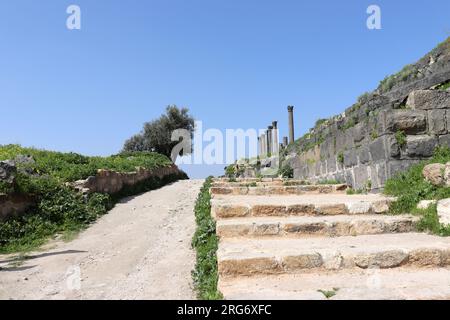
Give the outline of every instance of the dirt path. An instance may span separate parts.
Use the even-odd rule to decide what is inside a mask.
[[[77,239],[67,243],[60,242],[52,244],[50,249],[32,253],[19,267],[11,263],[11,256],[0,256],[0,299],[194,299],[195,295],[192,290],[191,271],[194,266],[195,254],[191,249],[190,242],[195,229],[195,220],[193,209],[197,195],[203,182],[202,180],[185,180],[139,196],[125,199],[87,230],[80,234]]]

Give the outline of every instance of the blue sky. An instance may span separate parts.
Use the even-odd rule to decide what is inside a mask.
[[[188,107],[196,118],[203,121],[204,128],[264,128],[273,120],[279,120],[280,134],[287,134],[287,105],[295,105],[296,137],[304,133],[318,120],[339,113],[352,104],[361,93],[374,89],[380,80],[409,63],[414,62],[450,35],[450,0],[345,1],[179,0],[147,0],[110,1],[96,0],[47,1],[0,0],[0,144],[14,143],[62,151],[73,151],[91,155],[107,155],[120,151],[124,140],[141,129],[143,123],[159,116],[168,104]],[[366,8],[371,4],[380,5],[382,14],[382,30],[368,30],[366,26]],[[66,29],[67,7],[71,4],[80,5],[82,30]],[[222,173],[223,165],[184,168],[194,177]]]

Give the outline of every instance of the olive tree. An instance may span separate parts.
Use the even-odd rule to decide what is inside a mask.
[[[162,115],[157,119],[145,123],[141,132],[133,136],[125,142],[123,149],[124,152],[143,151],[153,151],[171,157],[172,150],[180,141],[172,141],[172,133],[176,130],[182,129],[186,130],[190,133],[190,137],[192,140],[194,129],[194,118],[189,114],[189,110],[186,108],[181,108],[181,109],[174,105],[171,105],[166,108],[166,113]],[[184,148],[179,155],[187,154]]]

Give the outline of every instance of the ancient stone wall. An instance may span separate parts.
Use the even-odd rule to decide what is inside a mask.
[[[143,168],[139,168],[134,172],[130,172],[122,173],[114,171],[102,169],[98,171],[96,175],[89,177],[85,180],[78,181],[72,184],[74,187],[85,193],[92,193],[96,192],[101,193],[116,194],[121,192],[125,187],[132,187],[138,184],[153,178],[162,179],[171,175],[185,175],[174,163],[173,165],[150,170]]]
[[[450,146],[450,92],[446,85],[450,79],[450,39],[413,65],[409,66],[397,75],[384,80],[376,91],[361,96],[356,103],[342,114],[326,120],[318,121],[315,128],[287,148],[284,163],[289,163],[294,170],[294,177],[298,179],[323,180],[336,180],[347,183],[357,189],[366,188],[374,190],[382,188],[387,178],[419,161],[431,157],[437,144]]]
[[[32,197],[25,195],[20,195],[14,194],[10,195],[4,194],[0,194],[0,222],[12,216],[18,216],[27,211],[31,207],[35,204],[34,200]]]
[[[155,178],[160,179],[164,179],[170,177],[187,178],[186,174],[175,165],[158,168],[152,170],[148,170],[144,168],[139,168],[134,172],[121,173],[109,170],[99,170],[95,176],[91,176],[84,180],[77,181],[73,183],[67,183],[84,194],[97,192],[100,193],[105,193],[113,195],[119,193],[128,187],[133,187],[139,184]],[[19,216],[35,205],[35,199],[29,195],[15,194],[0,194],[0,222],[12,216]]]

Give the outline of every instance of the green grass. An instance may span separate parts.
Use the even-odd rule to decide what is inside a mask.
[[[448,83],[441,84],[440,87],[439,85],[437,89],[446,90],[449,88],[450,88],[450,82],[446,82]]]
[[[338,153],[337,158],[338,162],[341,164],[345,163],[344,162],[344,155],[342,151]]]
[[[323,289],[316,290],[321,293],[328,299],[329,299],[337,294],[337,291],[340,289],[338,288],[334,288],[331,290],[321,290]]]
[[[213,179],[210,176],[205,182],[200,192],[195,205],[195,213],[197,228],[192,241],[192,247],[196,250],[197,256],[195,268],[192,272],[194,283],[198,298],[204,300],[217,300],[223,298],[217,287],[218,278],[217,257],[216,253],[218,248],[218,239],[216,233],[216,224],[211,215],[210,197],[209,190]]]
[[[361,189],[357,189],[349,188],[346,190],[346,194],[349,195],[363,194],[366,193],[366,190]]]
[[[142,182],[132,187],[123,189],[120,193],[113,195],[94,193],[85,197],[65,184],[74,180],[85,178],[96,173],[98,169],[111,169],[123,172],[128,171],[134,171],[136,166],[144,167],[150,169],[168,165],[172,163],[167,157],[152,153],[124,154],[105,158],[97,157],[87,157],[72,153],[62,153],[26,148],[15,145],[0,146],[0,160],[14,159],[19,155],[31,155],[36,163],[18,164],[18,171],[14,184],[9,186],[8,193],[24,194],[31,195],[35,200],[35,205],[22,216],[10,218],[0,223],[0,253],[23,252],[35,249],[57,234],[63,233],[63,238],[70,238],[88,226],[99,217],[106,213],[122,197],[132,195],[159,187],[169,182],[187,177],[182,174],[176,174],[160,179],[155,177]]]
[[[171,164],[171,160],[165,156],[157,153],[148,152],[124,153],[107,157],[89,157],[74,153],[65,153],[35,149],[36,148],[25,148],[18,145],[5,145],[0,147],[0,161],[7,160],[14,160],[17,156],[22,155],[32,156],[35,160],[35,164],[20,164],[19,167],[40,175],[48,175],[55,179],[66,182],[74,181],[87,178],[89,176],[95,175],[98,169],[108,169],[120,172],[128,172],[135,171],[136,167],[142,167],[148,169],[152,169],[163,166],[167,166]]]
[[[322,185],[334,185],[342,183],[335,179],[325,179],[323,180],[319,180],[317,184]]]
[[[413,166],[408,170],[399,174],[387,180],[384,190],[385,194],[397,197],[397,200],[391,204],[390,210],[392,214],[410,213],[419,215],[422,217],[419,225],[421,230],[431,232],[435,234],[446,235],[450,235],[450,228],[445,228],[439,224],[437,214],[436,205],[432,205],[428,209],[422,210],[417,209],[417,204],[422,200],[438,200],[450,197],[450,188],[443,186],[434,186],[423,178],[422,170],[426,164],[435,163],[447,163],[450,159],[450,149],[447,147],[440,147],[435,150],[434,156],[430,159]]]
[[[398,130],[395,134],[395,138],[400,148],[404,147],[405,146],[407,142],[407,137],[403,130]]]
[[[294,176],[294,171],[292,167],[288,164],[285,164],[281,166],[278,171],[278,175],[279,175],[283,178],[293,178]]]

